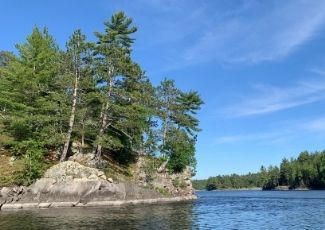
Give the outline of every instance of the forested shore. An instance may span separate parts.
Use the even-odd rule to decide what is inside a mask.
[[[249,173],[245,175],[232,174],[230,175],[221,175],[213,177],[210,177],[206,180],[193,180],[193,187],[198,190],[207,189],[205,190],[228,189],[238,189],[261,188],[264,190],[283,189],[325,189],[325,151],[319,152],[311,152],[305,151],[300,153],[298,157],[289,159],[284,158],[279,166],[270,166],[268,167],[262,166],[259,172],[255,173]]]
[[[71,146],[74,141],[82,153],[93,153],[100,168],[106,167],[103,155],[108,154],[118,162],[126,165],[141,155],[148,155],[165,163],[170,172],[181,172],[188,165],[195,171],[195,145],[199,128],[199,120],[195,117],[203,102],[196,91],[184,91],[178,88],[173,80],[165,79],[157,86],[153,85],[143,69],[132,57],[133,36],[137,29],[130,18],[122,12],[118,12],[104,23],[103,32],[95,32],[96,41],[89,41],[81,30],[74,31],[67,42],[65,49],[60,48],[47,28],[34,27],[31,34],[27,37],[25,42],[16,45],[17,52],[0,51],[0,151],[2,157],[11,157],[12,172],[1,179],[0,187],[15,184],[30,184],[52,165],[66,160],[71,154]],[[0,174],[8,173],[3,166]]]

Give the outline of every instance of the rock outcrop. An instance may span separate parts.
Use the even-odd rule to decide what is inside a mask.
[[[107,179],[103,172],[97,169],[84,166],[76,162],[70,161],[66,161],[56,165],[47,170],[43,177],[30,186],[26,187],[2,188],[0,194],[0,204],[13,204],[42,203],[43,207],[48,204],[62,202],[71,202],[75,205],[79,203],[86,204],[90,202],[109,201],[115,201],[147,199],[153,199],[163,197],[160,193],[155,190],[146,188],[134,182],[120,183],[113,183],[111,178]]]
[[[28,188],[28,193],[21,200],[21,202],[28,202],[32,201],[37,202],[53,202],[62,201],[83,202],[87,202],[93,200],[111,200],[124,199],[125,193],[123,189],[120,185],[109,182],[103,172],[97,169],[84,166],[76,162],[68,161],[56,165],[47,170],[43,177],[37,181]]]
[[[22,199],[27,190],[27,187],[23,186],[17,186],[13,187],[5,187],[0,190],[0,207],[5,203],[17,202]]]
[[[166,190],[166,191],[174,196],[188,196],[193,194],[193,189],[191,181],[192,173],[191,169],[188,166],[182,173],[170,174],[167,172],[163,172],[157,173],[157,176],[153,179],[152,183],[154,187],[158,188],[162,188]]]
[[[150,183],[138,180],[119,183],[114,183],[112,179],[106,177],[103,171],[93,168],[85,166],[73,161],[66,161],[53,166],[45,172],[44,176],[28,187],[22,187],[2,188],[0,191],[0,209],[7,208],[7,209],[30,208],[44,208],[56,206],[63,206],[67,207],[80,206],[90,206],[102,203],[113,205],[127,203],[141,203],[165,201],[193,199],[193,193],[190,180],[191,174],[189,168],[183,174],[175,174],[169,175],[168,172],[156,172]]]
[[[44,175],[41,179],[49,178],[52,179],[56,180],[57,182],[64,181],[70,181],[74,179],[91,180],[106,180],[106,176],[105,175],[102,171],[95,168],[87,167],[77,162],[70,161],[66,161],[55,165],[46,171]]]
[[[148,171],[148,165],[150,165],[150,159],[147,157],[139,157],[137,164],[137,172],[138,176],[137,180],[141,183],[145,185],[149,185],[156,189],[157,189],[173,196],[189,196],[193,195],[194,191],[192,186],[191,179],[193,173],[190,167],[186,167],[184,171],[180,173],[169,173],[168,169],[166,168],[167,162],[162,163],[159,167],[152,167]]]

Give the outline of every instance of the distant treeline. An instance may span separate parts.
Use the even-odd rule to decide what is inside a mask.
[[[260,172],[256,173],[251,173],[244,175],[239,175],[235,174],[210,177],[206,180],[194,180],[193,183],[194,188],[200,190],[204,189],[208,190],[223,189],[235,189],[259,187],[263,188],[265,190],[270,190],[280,186],[286,186],[290,189],[302,188],[317,189],[321,189],[325,188],[325,151],[309,153],[305,151],[299,154],[298,158],[283,159],[279,167],[277,166],[261,167]]]

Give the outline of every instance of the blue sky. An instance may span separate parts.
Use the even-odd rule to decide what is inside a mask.
[[[179,87],[185,90],[198,90],[205,102],[199,115],[203,131],[199,135],[197,150],[198,165],[196,178],[205,178],[219,174],[256,172],[261,165],[278,164],[283,157],[294,157],[304,150],[325,150],[325,1],[309,0],[280,1],[228,0],[221,1],[195,0],[109,0],[105,1],[77,0],[64,1],[20,0],[2,1],[0,18],[1,24],[0,50],[15,50],[14,44],[22,42],[35,25],[42,27],[46,26],[62,48],[73,31],[79,28],[93,41],[93,31],[103,31],[103,24],[116,10],[122,10],[132,17],[139,30],[135,36],[136,40],[133,57],[143,68],[155,85],[165,77],[174,79]]]

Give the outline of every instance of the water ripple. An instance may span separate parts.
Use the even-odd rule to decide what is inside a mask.
[[[230,229],[248,229],[252,230],[269,229],[325,229],[325,191],[306,191],[274,192],[252,191],[222,191],[220,192],[198,192],[198,201],[171,204],[149,205],[141,205],[120,207],[98,208],[78,208],[35,210],[25,210],[0,212],[0,229],[119,229]]]

